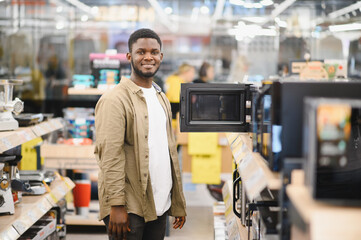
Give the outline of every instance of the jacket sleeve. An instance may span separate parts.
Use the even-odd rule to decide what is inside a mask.
[[[126,120],[124,108],[122,103],[109,98],[101,98],[97,104],[95,110],[96,147],[99,157],[99,168],[102,173],[105,190],[105,197],[110,206],[121,205],[125,205],[125,164],[124,141]]]

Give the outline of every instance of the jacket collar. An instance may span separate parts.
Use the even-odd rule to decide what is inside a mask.
[[[142,90],[141,89],[138,85],[137,85],[130,79],[123,76],[122,75],[121,81],[124,84],[134,93],[136,94],[137,93]],[[155,88],[158,93],[162,92],[161,88],[154,82],[152,82],[153,87]]]

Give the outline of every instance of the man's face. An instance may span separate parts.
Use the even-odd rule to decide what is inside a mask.
[[[156,39],[150,38],[140,38],[132,45],[132,49],[131,53],[128,53],[127,56],[128,61],[130,62],[135,74],[143,78],[150,78],[154,76],[158,70],[163,57],[163,53],[161,53],[159,44]]]

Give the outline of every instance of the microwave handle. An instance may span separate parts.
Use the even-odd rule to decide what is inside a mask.
[[[237,211],[236,206],[237,201],[240,199],[239,182],[241,181],[241,177],[239,176],[233,183],[233,211],[235,215],[239,218],[241,218],[241,213]]]

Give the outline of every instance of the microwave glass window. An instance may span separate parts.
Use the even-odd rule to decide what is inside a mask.
[[[191,102],[190,100],[191,116],[191,121],[241,121],[240,116],[241,116],[240,109],[240,94],[210,94],[190,93]]]

